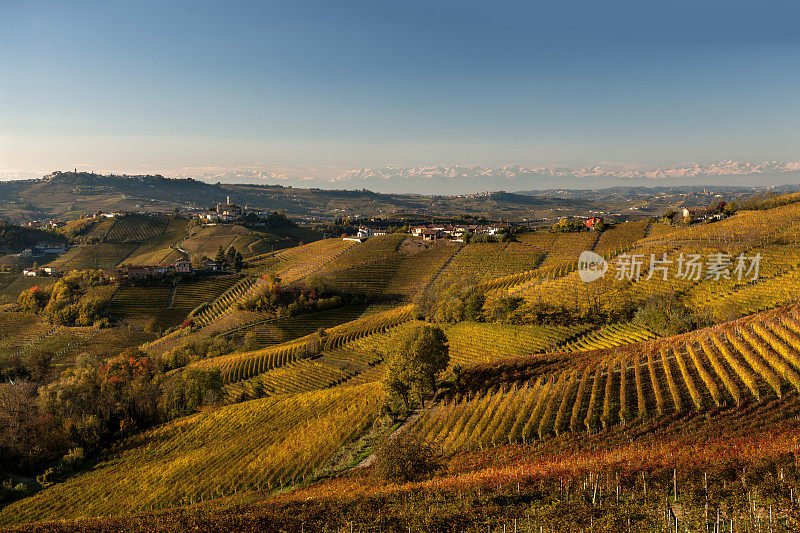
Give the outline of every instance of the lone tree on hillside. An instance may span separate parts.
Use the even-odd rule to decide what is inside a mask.
[[[237,252],[236,248],[232,246],[230,246],[227,250],[225,254],[227,264],[231,266],[235,265],[234,264]]]
[[[424,394],[436,391],[438,374],[446,368],[449,362],[449,348],[447,339],[444,333],[439,327],[427,325],[419,325],[400,339],[388,354],[388,365],[384,380],[384,386],[392,401],[400,400],[406,412],[411,408],[413,401],[418,400],[424,404]]]
[[[222,246],[220,244],[214,259],[214,261],[219,265],[225,265],[226,263],[226,255],[224,250]]]

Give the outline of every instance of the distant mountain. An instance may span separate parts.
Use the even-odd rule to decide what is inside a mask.
[[[684,205],[706,205],[711,201],[732,200],[766,190],[778,193],[800,190],[799,186],[766,187],[713,186],[688,185],[679,187],[623,187],[571,189],[561,183],[559,187],[515,193],[506,191],[515,184],[515,171],[510,169],[472,170],[476,173],[487,171],[497,185],[495,192],[457,194],[466,187],[456,186],[477,177],[454,167],[421,167],[415,171],[406,168],[398,177],[365,171],[334,182],[340,189],[265,184],[206,182],[191,178],[172,179],[159,175],[104,175],[81,172],[56,172],[39,179],[0,182],[0,219],[18,222],[56,217],[73,218],[100,211],[166,212],[203,210],[229,197],[237,204],[273,211],[282,210],[294,217],[311,221],[327,221],[343,216],[392,218],[469,217],[545,223],[563,216],[606,215],[618,219],[657,216],[669,208]],[[446,195],[408,194],[377,192],[363,187],[377,179],[402,180],[411,185],[425,181],[451,183]],[[446,173],[446,178],[434,177]]]
[[[667,182],[671,185],[689,184],[698,185],[755,185],[761,183],[800,183],[800,162],[768,162],[722,161],[710,164],[685,163],[667,167],[652,167],[633,163],[603,162],[582,167],[506,165],[489,166],[471,165],[435,165],[367,167],[352,169],[332,167],[284,167],[260,165],[251,165],[232,168],[216,167],[193,167],[166,172],[169,177],[188,177],[208,183],[278,183],[292,186],[330,188],[365,188],[381,192],[432,194],[474,193],[482,191],[548,189],[561,187],[591,189],[614,186],[656,186]]]

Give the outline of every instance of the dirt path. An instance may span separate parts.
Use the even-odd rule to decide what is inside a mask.
[[[391,439],[395,438],[403,432],[409,429],[419,417],[423,409],[421,406],[410,413],[403,423],[387,438]],[[374,452],[359,463],[345,471],[351,471],[368,467],[375,463],[376,457]]]

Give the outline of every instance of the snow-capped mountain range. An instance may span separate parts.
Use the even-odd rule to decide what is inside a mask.
[[[473,192],[498,189],[511,190],[557,187],[573,187],[590,188],[617,185],[682,185],[711,183],[739,185],[746,184],[762,184],[766,178],[776,184],[800,182],[800,161],[775,161],[757,162],[728,160],[709,164],[687,163],[664,167],[655,167],[632,163],[602,162],[582,167],[556,166],[530,166],[513,164],[492,166],[470,165],[432,165],[367,167],[352,169],[332,167],[248,165],[233,168],[219,167],[189,167],[163,173],[169,177],[188,177],[208,182],[278,184],[307,187],[352,189],[367,188],[379,191],[410,192],[455,192]]]

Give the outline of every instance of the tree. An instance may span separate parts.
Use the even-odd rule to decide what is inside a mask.
[[[222,246],[220,245],[216,254],[214,260],[217,264],[222,265],[226,263],[226,256]]]
[[[233,267],[234,266],[237,253],[237,250],[232,246],[227,249],[226,254],[226,260],[227,264]]]
[[[376,454],[375,472],[378,477],[393,482],[408,482],[433,472],[439,465],[439,453],[418,434],[410,430],[402,431],[388,437],[381,445]]]
[[[635,313],[633,321],[652,332],[665,337],[675,336],[695,329],[698,325],[698,318],[684,304],[680,302],[674,294],[669,294],[648,299]]]
[[[240,271],[243,265],[243,257],[241,253],[242,252],[236,252],[234,259],[233,265],[235,270]]]
[[[449,362],[449,348],[446,336],[439,326],[419,325],[399,340],[390,352],[387,370],[384,380],[384,385],[391,398],[401,400],[406,411],[410,410],[414,397],[424,404],[424,394],[436,391],[438,374],[446,368]]]

